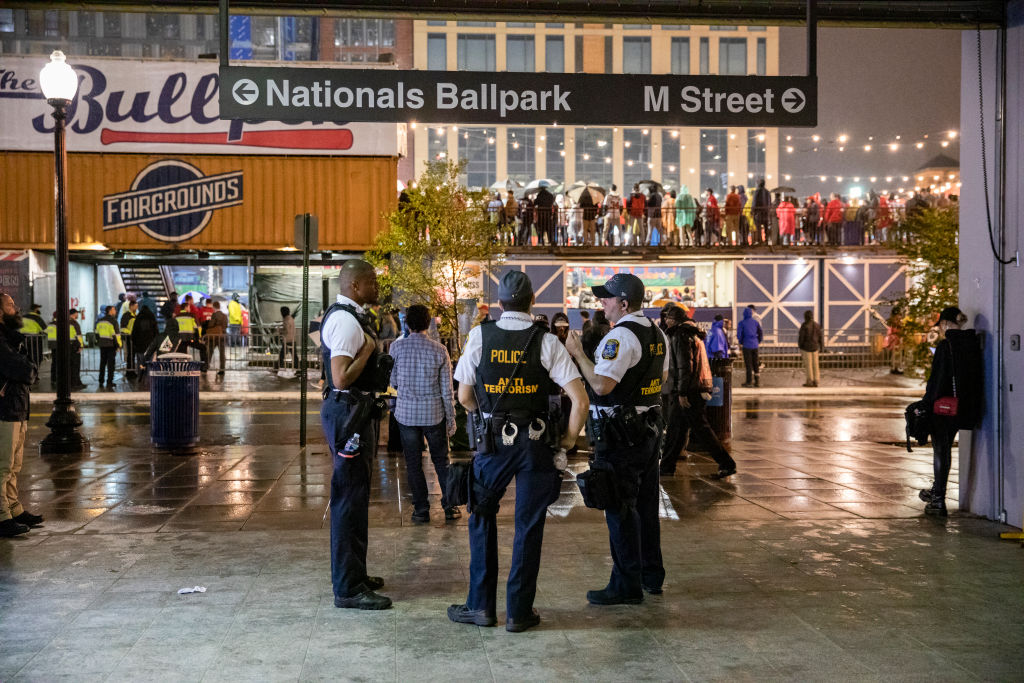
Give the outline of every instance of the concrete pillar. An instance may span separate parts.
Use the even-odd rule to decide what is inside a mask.
[[[985,415],[980,429],[960,432],[960,509],[1021,527],[1024,515],[1024,449],[1020,433],[1024,430],[1024,352],[1010,348],[1012,335],[1024,335],[1024,269],[1019,262],[999,265],[990,245],[983,187],[981,133],[979,112],[977,31],[962,32],[961,109],[961,136],[960,267],[959,306],[969,318],[969,325],[983,334],[984,353]],[[987,162],[989,199],[995,244],[1004,257],[1013,258],[1020,248],[1024,234],[1024,202],[1020,189],[1024,184],[1024,110],[1024,0],[1013,0],[1008,7],[1009,27],[1006,32],[1005,63],[999,63],[999,31],[981,31],[985,148]],[[1004,108],[1005,156],[1001,148],[1001,136],[997,121],[1000,106]],[[1001,80],[1005,72],[1006,98],[1000,96]]]

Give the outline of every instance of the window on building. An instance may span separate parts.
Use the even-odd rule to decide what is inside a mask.
[[[545,46],[545,68],[548,73],[564,73],[565,69],[565,59],[564,38],[561,36],[547,36]]]
[[[747,44],[745,38],[721,38],[719,42],[719,74],[728,75],[747,75]]]
[[[180,28],[179,15],[171,13],[148,13],[146,16],[146,28],[147,38],[159,40],[176,40],[180,38]]]
[[[735,26],[714,25],[710,26],[710,30],[715,31],[735,31],[739,29]]]
[[[0,33],[13,33],[15,29],[14,22],[14,11],[10,9],[0,9]]]
[[[461,27],[493,27],[496,25],[495,22],[464,21],[463,21],[460,21],[456,24]]]
[[[509,22],[505,25],[510,28],[528,28],[532,29],[536,26],[534,23],[526,22]]]
[[[508,35],[506,39],[506,71],[513,72],[535,72],[535,41],[533,36]]]
[[[766,75],[766,59],[767,55],[766,40],[765,38],[758,38],[756,44],[756,73],[761,76]]]
[[[623,181],[623,188],[624,192],[630,191],[634,183],[646,179],[650,179],[654,173],[651,167],[651,135],[649,129],[627,128],[623,130],[623,160],[624,164]]]
[[[680,151],[679,130],[661,129],[661,170],[660,181],[667,186],[671,185],[672,189],[678,189],[680,181]]]
[[[689,25],[662,25],[662,30],[670,31],[685,30],[689,30]]]
[[[651,70],[651,42],[649,37],[625,37],[623,41],[623,65],[622,72],[628,74],[649,74]]]
[[[546,162],[546,177],[560,183],[565,181],[565,128],[546,128],[544,134],[544,139],[540,142],[544,150]]]
[[[430,161],[446,160],[448,155],[448,133],[445,127],[432,127],[427,129],[428,143],[428,157]],[[457,134],[452,131],[452,135]]]
[[[583,65],[583,57],[584,53],[583,44],[583,36],[577,35],[574,42],[575,72],[578,73],[583,73],[584,70]]]
[[[748,129],[747,142],[747,169],[748,173],[747,182],[747,186],[755,186],[758,181],[765,178],[766,168],[766,154],[765,129]]]
[[[689,38],[683,37],[673,37],[671,40],[671,74],[690,74],[690,54],[689,56],[690,43]]]
[[[613,73],[614,71],[612,62],[613,54],[613,39],[611,35],[605,36],[604,43],[604,73]]]
[[[703,75],[709,74],[709,39],[706,37],[701,37],[699,43],[699,73]]]
[[[459,127],[458,151],[459,159],[468,160],[464,175],[461,180],[468,188],[487,188],[496,181],[496,130],[492,128],[471,128]]]
[[[728,192],[729,179],[728,174],[728,137],[726,129],[700,129],[700,193],[710,186],[714,190],[720,204],[724,195]]]
[[[457,40],[457,63],[459,71],[495,71],[496,63],[495,36],[464,34],[459,34]]]
[[[442,20],[429,20],[425,23],[429,26],[444,26],[448,23],[447,22]]]
[[[507,169],[508,176],[517,181],[525,184],[536,178],[535,149],[535,129],[530,127],[523,128],[508,128],[506,139]]]
[[[623,28],[627,30],[650,30],[652,25],[635,24],[624,24]]]
[[[766,26],[748,26],[747,28],[748,32],[753,31],[766,31]]]
[[[447,69],[447,40],[445,34],[428,34],[427,41],[427,69],[443,71]]]
[[[575,158],[576,180],[591,182],[595,182],[609,189],[613,174],[612,157],[612,128],[586,128],[578,127],[575,131]]]

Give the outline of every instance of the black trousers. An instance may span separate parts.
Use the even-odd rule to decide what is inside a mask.
[[[109,346],[107,347],[100,347],[100,364],[98,378],[101,385],[106,381],[109,385],[113,383],[115,365],[117,350],[117,346]],[[105,369],[107,373],[105,381],[104,379],[104,373]]]
[[[661,451],[660,435],[649,434],[639,444],[626,448],[610,448],[596,452],[595,457],[611,464],[614,470],[622,503],[618,508],[605,510],[613,568],[606,589],[612,593],[630,598],[643,598],[643,586],[656,589],[662,587],[665,575],[660,544],[658,459]]]
[[[745,383],[749,385],[752,381],[752,376],[759,379],[759,349],[754,349],[742,348],[744,362],[745,374]]]
[[[934,480],[933,492],[937,498],[942,499],[946,494],[948,479],[951,467],[951,451],[953,442],[957,435],[958,429],[955,422],[948,418],[933,416],[933,431],[932,435]]]
[[[689,407],[679,406],[678,399],[674,397],[679,413],[671,413],[666,416],[666,440],[660,471],[667,473],[674,472],[679,455],[687,448],[691,434],[709,447],[709,454],[720,469],[733,469],[736,465],[734,460],[713,431],[707,419],[704,399],[696,392],[688,397]],[[674,432],[673,423],[679,423],[681,419],[682,427]],[[679,440],[669,443],[669,439],[674,437]]]

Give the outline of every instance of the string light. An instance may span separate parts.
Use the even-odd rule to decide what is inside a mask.
[[[898,151],[899,147],[899,144],[894,142],[889,145],[889,147],[890,151],[894,152]]]
[[[924,147],[924,143],[922,142],[917,142],[915,145],[917,149],[921,149]]]
[[[867,145],[864,145],[864,151],[866,152],[870,152],[872,148],[873,147],[869,144],[865,144]]]
[[[846,134],[843,134],[839,135],[838,140],[840,143],[844,143],[848,141],[848,137]]]

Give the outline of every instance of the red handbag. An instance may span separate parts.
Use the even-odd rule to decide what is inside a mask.
[[[953,395],[936,399],[933,405],[933,414],[944,417],[956,417],[958,413],[958,402],[955,371],[955,366],[953,366],[952,383]],[[953,355],[951,345],[950,346],[950,358],[951,366],[953,363]]]

